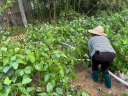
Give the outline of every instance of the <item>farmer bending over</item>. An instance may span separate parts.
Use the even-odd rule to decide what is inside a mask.
[[[107,36],[104,32],[104,30],[102,26],[99,26],[94,29],[91,29],[87,31],[91,33],[92,33],[92,37],[90,38],[88,42],[89,52],[92,59],[92,69],[93,73],[92,77],[95,83],[96,82],[98,81],[98,74],[99,72],[98,65],[102,64],[101,65],[101,70],[103,74],[105,81],[105,85],[106,83],[107,88],[111,88],[111,82],[108,70],[108,68],[110,64],[113,60],[115,57],[115,53],[116,53],[112,46],[111,45],[107,37],[105,36]]]

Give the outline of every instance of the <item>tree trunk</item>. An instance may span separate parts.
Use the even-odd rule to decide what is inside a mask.
[[[24,24],[25,27],[28,27],[26,16],[25,14],[23,5],[22,0],[18,0],[19,6],[21,12],[22,20]]]
[[[56,21],[56,0],[54,0],[54,21]]]
[[[10,20],[13,25],[13,26],[17,27],[17,24],[13,14],[12,13],[10,9],[10,8],[7,9],[8,13],[8,18],[9,16]]]

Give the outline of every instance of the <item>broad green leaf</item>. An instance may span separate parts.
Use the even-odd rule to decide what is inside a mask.
[[[44,81],[47,82],[48,81],[50,77],[49,74],[46,74],[44,77]]]
[[[82,96],[90,96],[88,93],[84,92],[82,92]]]
[[[48,93],[51,93],[53,90],[53,85],[49,82],[47,85],[46,89]]]
[[[60,96],[60,95],[54,92],[49,94],[52,96]]]
[[[44,71],[43,70],[42,64],[38,63],[40,64],[36,64],[35,66],[36,70],[40,71]]]
[[[39,96],[49,96],[45,93],[39,93]]]
[[[40,55],[38,54],[40,54],[37,50],[36,56],[39,60]]]
[[[25,64],[25,61],[22,59],[17,59],[17,62],[20,63]]]
[[[1,50],[4,52],[8,51],[7,50],[7,48],[5,47],[1,47]]]
[[[16,59],[16,55],[11,57],[11,61],[17,60]]]
[[[69,73],[69,69],[65,69],[65,73]]]
[[[28,75],[24,75],[23,77],[22,84],[27,84],[31,82],[32,80]]]
[[[31,72],[31,67],[29,66],[25,68],[24,71],[26,74],[30,74]]]
[[[17,96],[17,91],[15,91],[11,93],[11,96]],[[18,88],[17,87],[17,89],[18,89]]]
[[[30,59],[31,63],[34,63],[35,61],[35,56],[31,56]]]
[[[19,62],[13,62],[12,65],[14,69],[18,69],[19,64],[17,63]]]
[[[67,58],[67,56],[63,53],[62,52],[61,56]]]
[[[49,49],[48,48],[44,48],[44,51],[48,51]]]
[[[2,72],[3,67],[0,66],[0,72]]]
[[[36,90],[38,92],[44,92],[45,89],[42,87],[37,87]]]
[[[21,69],[17,69],[19,70],[16,70],[15,74],[18,78],[18,76],[23,76],[24,72],[25,71]]]
[[[4,95],[7,96],[8,96],[11,90],[11,87],[10,87],[8,88],[7,88]]]
[[[30,54],[28,53],[32,51],[28,49],[24,52],[27,54]]]
[[[63,80],[62,78],[63,83],[69,82],[68,81],[68,77],[65,76]]]
[[[26,60],[28,61],[30,59],[31,55],[26,55]]]
[[[2,58],[2,52],[0,52],[0,58]]]
[[[62,70],[60,70],[60,74],[63,78],[64,76],[64,71]]]
[[[51,80],[51,84],[53,85],[54,88],[56,85],[55,80]]]
[[[127,44],[128,44],[127,41],[128,40],[122,40],[124,45]]]
[[[15,51],[16,53],[20,51],[20,48],[18,47],[14,49],[16,50]]]
[[[58,61],[57,60],[57,59],[53,59],[53,61],[56,65]]]
[[[30,92],[34,90],[36,88],[34,87],[27,87],[27,92]]]
[[[46,58],[50,58],[49,57],[46,53],[42,52],[41,54]]]
[[[7,72],[10,68],[10,66],[6,66],[3,68],[3,72],[6,73],[7,73]]]
[[[4,79],[4,84],[9,85],[11,82],[12,81],[8,78],[10,77],[6,77],[5,81]]]
[[[21,77],[22,76],[24,75],[24,71],[22,70],[21,69],[19,73]]]
[[[49,66],[44,66],[43,71],[46,71],[48,67]]]
[[[10,69],[7,73],[7,74],[9,77],[13,75],[14,75],[14,69]]]
[[[0,82],[0,92],[3,88],[3,86]]]
[[[9,58],[4,58],[3,61],[3,66],[7,65],[9,61]]]
[[[1,94],[0,92],[0,96],[3,96],[2,92]]]
[[[77,92],[77,96],[81,96],[82,94],[78,89]]]
[[[128,56],[128,51],[126,51],[126,56]]]
[[[63,94],[63,90],[60,88],[56,88],[56,93],[59,94]]]
[[[11,80],[14,84],[16,81],[18,76],[14,75],[13,75]]]
[[[28,95],[29,94],[25,88],[24,86],[18,86],[20,91],[25,94]]]
[[[125,68],[123,68],[123,71],[125,75],[127,74],[128,70]]]
[[[58,58],[60,58],[61,55],[58,53],[57,53],[54,55]]]
[[[25,56],[22,54],[18,54],[16,55],[18,58],[25,59]]]

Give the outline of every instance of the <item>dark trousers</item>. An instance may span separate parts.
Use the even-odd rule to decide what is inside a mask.
[[[98,51],[93,55],[92,60],[92,70],[94,71],[98,71],[99,69],[98,70],[98,65],[102,64],[101,65],[101,70],[103,73],[104,74],[108,74],[109,72],[108,73],[108,68],[110,64],[113,60],[115,57],[115,53],[107,52],[100,52]]]

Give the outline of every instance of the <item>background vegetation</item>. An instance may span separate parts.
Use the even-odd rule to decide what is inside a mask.
[[[32,2],[34,5],[30,13],[31,13],[32,19],[28,21],[30,23],[28,28],[18,27],[12,30],[9,29],[0,31],[0,96],[20,96],[18,95],[25,96],[32,96],[30,95],[39,96],[54,96],[54,95],[58,96],[62,95],[63,96],[70,96],[74,95],[83,96],[90,96],[85,90],[75,90],[68,82],[69,78],[73,79],[76,77],[76,73],[74,71],[74,67],[78,62],[77,58],[83,59],[85,53],[88,54],[88,49],[87,42],[91,35],[87,33],[87,29],[91,29],[99,25],[103,26],[105,30],[105,33],[109,35],[108,37],[117,53],[116,52],[116,57],[113,63],[110,67],[110,71],[114,72],[118,70],[126,74],[128,71],[128,50],[127,52],[128,44],[128,22],[127,24],[128,19],[127,0],[67,0],[27,0],[27,2]],[[6,13],[6,9],[10,8],[14,2],[9,0],[1,1],[0,3],[2,15]],[[62,45],[62,41],[63,42],[67,43],[77,48],[74,51],[69,48]],[[20,33],[24,33],[23,37],[17,36],[16,40],[12,38],[12,36]],[[85,60],[83,63],[85,66],[90,67],[91,63]],[[14,27],[14,25],[7,26],[10,28]],[[9,16],[5,17],[9,19]]]

